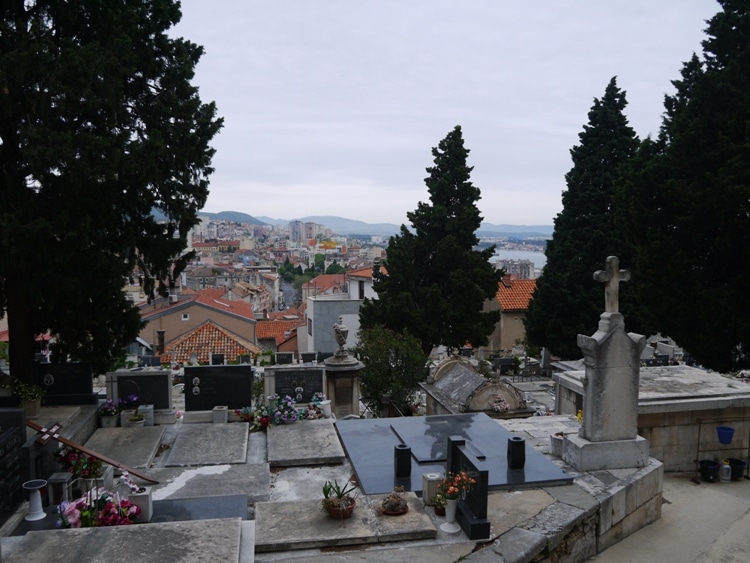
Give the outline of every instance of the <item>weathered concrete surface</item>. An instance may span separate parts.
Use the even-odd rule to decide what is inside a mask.
[[[176,467],[234,464],[246,463],[249,427],[248,423],[216,424],[183,424],[174,444],[168,453],[164,465],[168,467]]]
[[[344,520],[334,520],[321,510],[320,500],[307,500],[288,503],[260,503],[256,505],[255,519],[256,523],[256,551],[261,552],[357,545],[436,538],[437,531],[431,519],[425,512],[421,502],[412,492],[404,495],[409,505],[409,512],[400,516],[385,516],[376,511],[383,496],[378,495],[371,498],[360,497],[351,518]]]
[[[501,535],[513,528],[522,525],[533,517],[543,509],[555,502],[554,498],[544,491],[539,489],[520,490],[497,492],[489,495],[487,518],[491,524],[490,537],[496,537]]]
[[[319,420],[301,421],[294,424],[281,425],[269,427],[267,432],[268,450],[268,461],[271,466],[286,467],[306,465],[343,463],[346,458],[331,418]]]
[[[225,465],[184,468],[167,467],[163,468],[151,468],[148,475],[158,480],[160,484],[152,486],[154,500],[205,497],[216,496],[219,492],[223,495],[248,494],[248,501],[252,503],[270,500],[270,474],[268,464],[225,464]]]
[[[114,460],[134,468],[146,468],[150,466],[155,457],[166,428],[162,426],[152,426],[150,427],[131,427],[103,428],[97,429],[88,441],[86,441],[85,446]]]
[[[241,519],[217,519],[215,520],[187,521],[141,525],[29,532],[6,559],[6,563],[66,563],[128,561],[143,563],[187,563],[225,561],[239,561],[241,525]]]

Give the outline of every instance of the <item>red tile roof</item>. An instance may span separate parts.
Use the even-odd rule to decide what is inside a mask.
[[[499,284],[496,297],[502,311],[523,311],[527,310],[534,290],[536,286],[536,279],[517,279],[507,274]]]
[[[288,332],[289,332],[304,324],[304,321],[296,320],[260,320],[256,322],[256,337],[258,340],[271,339],[275,339],[280,336],[284,336]]]
[[[195,329],[167,344],[162,357],[167,357],[170,362],[189,363],[192,352],[196,352],[198,363],[208,363],[210,359],[210,354],[215,353],[224,354],[226,361],[235,361],[240,354],[258,354],[262,351],[251,342],[236,335],[218,326],[210,321],[206,321]]]
[[[306,288],[314,288],[319,292],[324,292],[335,287],[342,287],[346,282],[346,274],[321,274],[303,285]]]
[[[215,289],[211,288],[202,290],[193,294],[185,293],[179,296],[177,303],[162,302],[160,307],[155,303],[141,307],[141,318],[146,320],[163,315],[179,308],[182,308],[191,303],[199,303],[212,309],[222,311],[228,314],[238,316],[250,320],[255,320],[255,316],[253,312],[252,305],[241,300],[236,300],[230,301],[220,298],[226,292],[221,289]]]

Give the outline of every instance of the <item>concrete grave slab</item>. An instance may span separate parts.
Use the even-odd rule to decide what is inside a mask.
[[[159,426],[133,427],[103,428],[97,429],[88,441],[86,441],[85,446],[114,460],[134,468],[148,468],[154,460],[166,428]]]
[[[168,452],[164,466],[169,467],[181,467],[246,463],[249,425],[245,422],[228,424],[187,424],[182,426],[173,446]]]
[[[177,468],[173,467],[153,468],[149,469],[149,475],[158,480],[160,484],[152,486],[153,500],[187,498],[210,497],[220,494],[229,495],[247,494],[249,502],[257,502],[268,501],[270,497],[270,476],[268,463],[262,464],[229,464],[190,468]]]
[[[357,505],[351,518],[344,520],[334,520],[321,511],[320,499],[273,503],[258,503],[255,508],[256,542],[256,553],[353,545],[363,545],[410,540],[429,539],[437,537],[437,530],[416,495],[408,495],[410,511],[401,516],[383,516],[376,511],[382,497],[358,498]]]
[[[307,465],[339,464],[344,462],[346,458],[335,428],[331,419],[304,420],[293,424],[285,424],[269,427],[267,431],[268,455],[268,461],[271,466],[285,467]]]
[[[189,563],[223,561],[238,561],[240,556],[241,518],[170,522],[156,524],[29,532],[18,544],[8,559],[8,563],[16,562],[33,563],[78,563],[83,560],[90,561],[137,561],[141,563],[161,563],[166,560],[172,563]]]
[[[529,520],[542,510],[555,502],[554,498],[542,490],[534,489],[530,490],[518,490],[492,493],[488,497],[487,518],[491,524],[491,532],[490,537],[497,537]]]

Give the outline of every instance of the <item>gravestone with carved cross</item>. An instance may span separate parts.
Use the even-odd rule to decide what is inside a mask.
[[[605,269],[594,272],[594,279],[605,284],[605,311],[600,317],[598,329],[592,336],[578,335],[578,345],[583,352],[585,368],[582,425],[578,436],[564,441],[562,458],[581,470],[609,469],[645,466],[648,462],[648,442],[637,435],[640,356],[645,344],[645,336],[625,332],[624,319],[619,310],[619,282],[630,280],[630,272],[619,269],[619,261],[616,256],[607,257]]]

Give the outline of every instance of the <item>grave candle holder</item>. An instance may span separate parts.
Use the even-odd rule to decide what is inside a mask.
[[[40,489],[47,485],[47,481],[42,479],[35,479],[23,483],[22,488],[30,492],[29,501],[29,511],[24,520],[33,521],[44,519],[46,515],[43,509],[41,499]]]
[[[511,469],[522,469],[525,464],[525,439],[515,436],[508,439],[507,454],[508,467]]]
[[[394,469],[396,478],[402,478],[409,477],[411,473],[411,447],[404,444],[399,444],[394,447]]]

